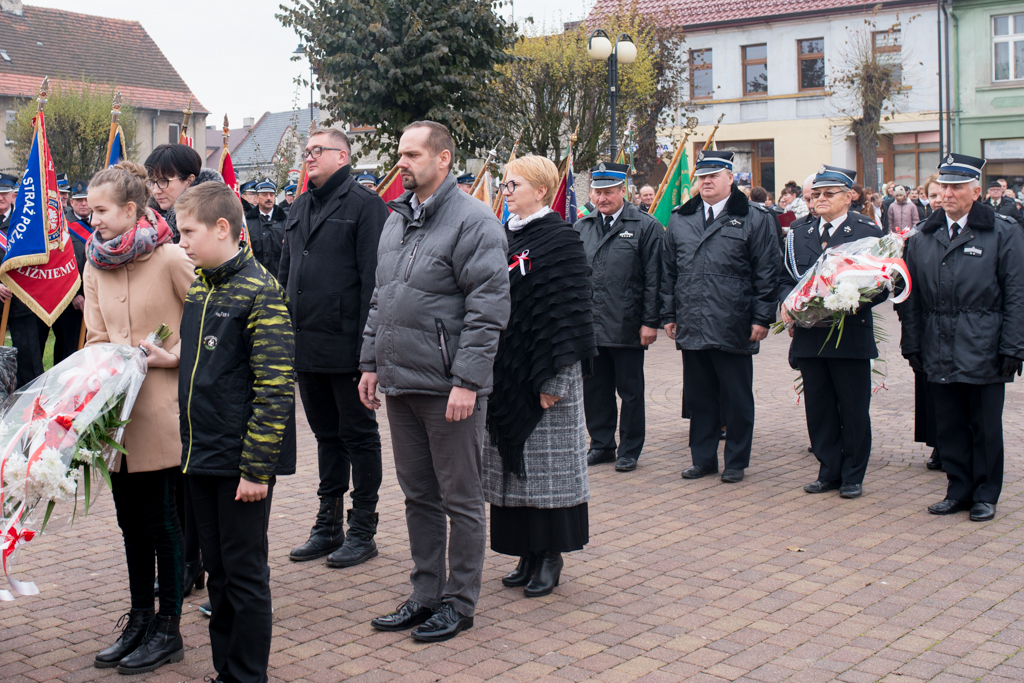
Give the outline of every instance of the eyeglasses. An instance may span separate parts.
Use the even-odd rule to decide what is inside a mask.
[[[510,180],[504,183],[499,183],[498,187],[500,191],[509,194],[514,194],[517,188],[523,185],[523,183],[519,183]]]
[[[811,195],[812,199],[818,199],[822,197],[828,200],[831,200],[837,196],[845,194],[845,191],[822,192],[820,191],[812,191]]]
[[[320,158],[324,151],[344,151],[340,148],[335,148],[317,146],[303,150],[302,155],[303,160],[311,158],[316,159]]]
[[[172,180],[185,180],[181,178],[158,178],[156,179],[147,179],[146,184],[150,189],[156,187],[162,190],[166,190]]]

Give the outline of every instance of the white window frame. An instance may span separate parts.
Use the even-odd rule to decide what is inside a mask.
[[[6,110],[5,123],[5,146],[12,146],[15,142],[10,136],[12,125],[16,120],[17,111],[13,110]]]
[[[992,62],[991,75],[993,83],[999,83],[1024,80],[1024,73],[1018,74],[1014,73],[1015,69],[1015,60],[1014,43],[1024,41],[1024,33],[1014,33],[1015,17],[1024,15],[1020,12],[1013,14],[1007,14],[991,15],[992,46],[991,51]],[[1008,44],[1008,56],[1010,71],[1010,78],[997,79],[996,70],[996,46],[1003,43]],[[1009,33],[1005,35],[997,36],[995,32],[995,21],[1001,18],[1007,18]]]

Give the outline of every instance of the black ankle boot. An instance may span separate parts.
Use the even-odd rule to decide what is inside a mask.
[[[507,587],[520,587],[525,586],[529,583],[535,572],[538,561],[538,554],[531,553],[520,558],[516,569],[502,578],[502,584]]]
[[[555,587],[559,585],[560,573],[564,565],[561,553],[554,551],[545,551],[540,553],[537,567],[531,579],[524,589],[524,594],[528,597],[538,597],[550,594]]]
[[[193,589],[203,589],[205,586],[205,570],[201,558],[197,560],[185,563],[183,586],[183,597],[188,597],[191,593]]]
[[[355,566],[379,555],[374,539],[379,518],[378,514],[356,509],[349,509],[348,514],[349,530],[340,549],[327,556],[327,566],[334,568]]]
[[[289,559],[293,561],[309,561],[325,556],[341,547],[345,539],[343,523],[343,516],[342,497],[335,498],[321,498],[319,511],[307,542],[291,551]]]
[[[122,659],[118,665],[118,672],[122,674],[134,674],[151,672],[168,662],[172,663],[182,661],[184,657],[184,647],[179,628],[180,616],[167,616],[158,614],[150,623],[144,640],[135,651]]]
[[[114,644],[98,653],[94,660],[94,666],[98,668],[111,668],[117,666],[121,660],[136,650],[143,640],[149,625],[154,620],[154,609],[138,609],[134,608],[119,619],[116,626],[122,629],[121,635]]]

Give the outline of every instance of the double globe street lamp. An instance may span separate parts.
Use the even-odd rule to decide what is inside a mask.
[[[597,29],[592,33],[588,42],[587,53],[594,60],[608,60],[608,79],[610,112],[610,161],[615,162],[617,155],[616,124],[616,115],[618,96],[618,63],[629,64],[637,58],[637,48],[631,37],[625,33],[621,33],[613,45],[607,32],[601,29]]]

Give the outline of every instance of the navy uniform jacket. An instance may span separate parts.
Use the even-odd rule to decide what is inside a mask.
[[[816,357],[858,359],[872,359],[878,356],[877,348],[874,339],[872,306],[888,298],[887,290],[871,304],[866,304],[855,314],[848,315],[844,323],[844,330],[837,349],[838,329],[828,339],[831,320],[812,328],[795,327],[790,353],[791,358]],[[813,267],[822,253],[819,217],[809,217],[791,225],[790,231],[787,237],[784,257],[786,267],[780,280],[779,301],[783,302],[797,283],[800,276]],[[851,211],[829,240],[828,248],[868,237],[881,238],[882,233],[878,226],[866,216]]]

